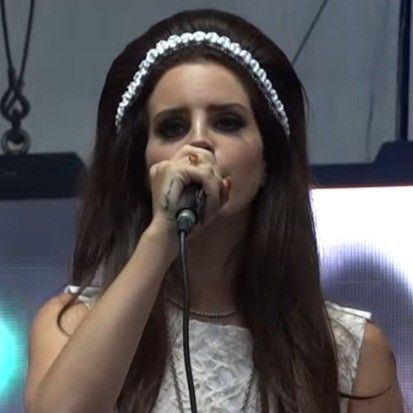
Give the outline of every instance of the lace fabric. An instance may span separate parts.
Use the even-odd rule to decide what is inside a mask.
[[[191,351],[191,363],[198,410],[211,413],[240,412],[253,365],[252,360],[252,337],[248,329],[238,326],[224,325],[189,319],[189,340]],[[326,302],[327,311],[330,319],[338,353],[338,369],[340,390],[346,393],[352,393],[366,321],[371,318],[371,313]],[[172,304],[168,302],[168,328],[172,345],[172,353],[175,363],[182,402],[186,413],[191,411],[183,357],[182,312]],[[169,360],[167,360],[165,373],[153,413],[180,413]],[[256,379],[252,384],[250,397],[247,404],[246,413],[259,412],[260,403]],[[98,298],[99,287],[87,287],[79,297],[90,309]],[[348,400],[343,398],[340,402],[340,413],[348,413]],[[68,285],[63,292],[74,294],[78,290],[77,286]]]

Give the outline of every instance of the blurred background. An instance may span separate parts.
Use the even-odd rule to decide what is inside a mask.
[[[411,50],[411,1],[401,0],[225,0],[169,1],[49,0],[2,0],[2,33],[0,41],[0,92],[2,107],[0,125],[0,413],[23,413],[22,395],[28,360],[27,347],[31,322],[37,309],[67,283],[73,247],[79,173],[86,167],[93,146],[98,102],[106,74],[112,61],[130,41],[158,20],[183,9],[206,7],[234,12],[261,28],[288,56],[304,86],[310,101],[309,136],[310,159],[318,186],[313,198],[322,262],[323,285],[328,299],[371,311],[374,319],[388,334],[395,351],[406,407],[413,407],[413,266],[411,259],[413,226],[413,160],[410,99]],[[10,63],[14,67],[16,80],[21,72],[24,64],[21,88],[11,87]]]

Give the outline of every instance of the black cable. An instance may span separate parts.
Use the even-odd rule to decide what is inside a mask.
[[[4,134],[1,139],[1,146],[5,153],[27,153],[30,146],[30,138],[26,131],[21,128],[21,121],[26,117],[30,110],[30,105],[28,99],[23,95],[22,90],[24,83],[23,79],[25,71],[31,37],[35,0],[30,0],[30,6],[23,53],[19,76],[16,78],[16,71],[13,65],[11,53],[9,35],[6,12],[5,0],[0,0],[1,13],[3,33],[8,67],[8,78],[9,84],[8,88],[1,98],[0,103],[0,110],[2,114],[12,125],[11,129]],[[19,149],[11,149],[9,145],[11,141],[14,145],[20,145]],[[20,104],[20,108],[16,108],[16,102]]]
[[[181,194],[176,215],[176,224],[180,245],[180,257],[182,273],[183,295],[183,349],[187,381],[191,408],[191,413],[197,413],[197,409],[195,391],[193,381],[191,364],[190,360],[189,337],[189,305],[190,305],[188,281],[189,280],[186,261],[186,237],[194,228],[198,221],[202,225],[205,214],[206,196],[202,188],[202,183],[193,182],[184,188]]]
[[[2,20],[2,24],[4,39],[5,42],[6,54],[8,62],[8,66],[10,67],[12,66],[12,62],[10,49],[9,42],[8,31],[6,15],[4,0],[1,0],[0,4],[1,10]]]
[[[302,51],[304,46],[307,42],[311,34],[321,15],[324,10],[326,5],[329,0],[324,0],[312,22],[304,37],[297,50],[292,60],[292,65],[294,65]]]
[[[34,12],[35,0],[30,0],[30,7],[27,26],[25,40],[24,49],[23,53],[21,66],[18,81],[21,82],[24,74],[28,54],[28,50],[31,37],[32,25]],[[8,31],[7,19],[4,0],[1,0],[0,4],[1,8],[2,20],[2,25],[8,64],[8,69],[12,68],[14,70],[12,61]]]
[[[183,277],[183,294],[184,298],[183,315],[183,344],[185,367],[188,386],[190,400],[191,410],[192,413],[197,413],[197,407],[194,387],[192,373],[190,358],[188,326],[189,324],[189,297],[188,278],[186,260],[186,235],[185,231],[179,231],[180,245],[180,251],[181,265]]]
[[[411,0],[401,0],[400,8],[399,27],[398,56],[397,81],[397,95],[396,118],[396,140],[404,141],[408,141],[409,115],[409,93],[410,59],[410,42],[411,20]]]
[[[29,41],[31,38],[32,25],[34,12],[34,5],[35,0],[31,0],[30,3],[30,8],[28,20],[28,24],[25,43],[24,50],[23,59],[22,61],[20,73],[19,80],[21,80],[25,71],[26,63],[28,55]]]

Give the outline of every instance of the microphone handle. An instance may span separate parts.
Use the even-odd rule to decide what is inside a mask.
[[[183,210],[188,209],[194,214],[196,219],[196,224],[199,220],[202,224],[203,220],[204,212],[206,201],[206,196],[202,188],[202,184],[194,182],[186,186],[182,191],[178,202],[178,206],[176,216],[177,218]]]

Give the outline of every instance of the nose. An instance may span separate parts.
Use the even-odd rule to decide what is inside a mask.
[[[188,144],[192,146],[201,148],[206,149],[213,153],[214,153],[214,148],[212,144],[207,140],[201,137],[197,137],[199,138],[190,139],[188,143]]]
[[[204,119],[199,118],[193,121],[193,126],[189,134],[189,139],[188,144],[197,147],[206,149],[210,151],[214,154],[214,147],[213,143],[210,139],[208,133],[208,128]]]

